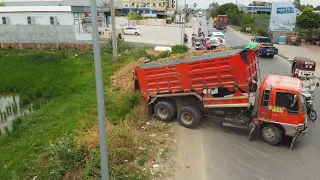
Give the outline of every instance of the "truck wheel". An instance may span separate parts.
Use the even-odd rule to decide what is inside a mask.
[[[176,114],[177,112],[176,106],[170,101],[161,101],[157,103],[154,108],[154,113],[157,119],[163,121],[171,121]]]
[[[198,124],[202,118],[202,116],[201,112],[197,107],[190,105],[188,106],[182,107],[178,112],[177,118],[181,126],[185,126],[183,127],[194,129]]]
[[[283,137],[282,136],[282,130],[274,125],[272,124],[264,124],[260,129],[260,133],[262,140],[268,143],[269,144],[273,145],[277,145],[281,141]]]

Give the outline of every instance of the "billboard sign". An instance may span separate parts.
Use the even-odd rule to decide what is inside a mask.
[[[272,8],[270,20],[269,29],[270,32],[293,32],[295,28],[296,22],[296,16],[295,7],[293,3],[289,2],[273,2],[272,4]]]

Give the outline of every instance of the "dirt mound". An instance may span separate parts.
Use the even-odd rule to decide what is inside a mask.
[[[181,59],[194,56],[198,56],[202,55],[215,53],[220,52],[231,49],[229,48],[215,48],[217,49],[202,51],[193,51],[188,53],[180,54],[171,54],[169,57],[158,59],[157,62],[165,62],[165,61]]]
[[[138,65],[143,64],[147,58],[146,57],[142,57],[137,60],[138,61],[132,62],[130,63],[116,71],[113,76],[110,77],[110,79],[112,83],[113,86],[118,87],[119,87],[121,91],[128,92],[130,92],[134,90],[134,81],[133,83],[134,77],[134,68]]]
[[[149,50],[146,50],[147,54],[155,56],[159,56],[157,55],[161,54],[161,51],[151,50],[153,49]]]
[[[145,57],[141,57],[141,58],[134,62],[132,62],[115,72],[115,74],[110,78],[113,86],[118,87],[119,87],[121,91],[126,92],[132,92],[134,89],[134,81],[133,83],[134,77],[134,68],[138,65],[143,64],[147,58]],[[202,55],[206,54],[210,54],[227,50],[230,48],[217,48],[213,50],[201,51],[193,51],[188,53],[180,54],[171,54],[169,57],[158,59],[157,62],[163,62],[171,60],[175,60],[189,57]],[[162,52],[152,50],[148,50],[147,53],[149,54],[156,55],[156,53],[160,53]]]

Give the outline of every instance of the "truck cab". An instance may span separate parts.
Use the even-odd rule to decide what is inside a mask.
[[[268,75],[262,82],[258,92],[256,94],[256,101],[255,106],[256,118],[254,124],[259,124],[260,134],[262,139],[266,142],[270,144],[275,145],[279,143],[282,139],[284,135],[288,136],[293,137],[292,143],[298,139],[306,133],[307,129],[307,124],[306,107],[304,99],[301,95],[302,86],[302,82],[297,78],[275,75]]]

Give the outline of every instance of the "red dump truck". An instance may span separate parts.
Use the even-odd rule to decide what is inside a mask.
[[[219,15],[217,16],[216,25],[216,29],[221,30],[226,29],[228,24],[228,16],[226,15]]]
[[[213,117],[220,120],[224,126],[243,128],[250,129],[249,140],[254,129],[258,129],[263,140],[272,145],[278,144],[282,139],[284,135],[293,137],[291,148],[294,142],[305,134],[307,130],[307,124],[305,103],[303,97],[300,95],[302,87],[301,81],[292,77],[273,75],[269,75],[259,84],[259,66],[256,50],[246,49],[244,50],[235,49],[217,53],[191,57],[164,62],[160,63],[152,62],[135,67],[135,90],[139,90],[144,97],[148,101],[150,110],[158,120],[169,121],[176,117],[181,125],[188,128],[195,128],[204,116]]]

